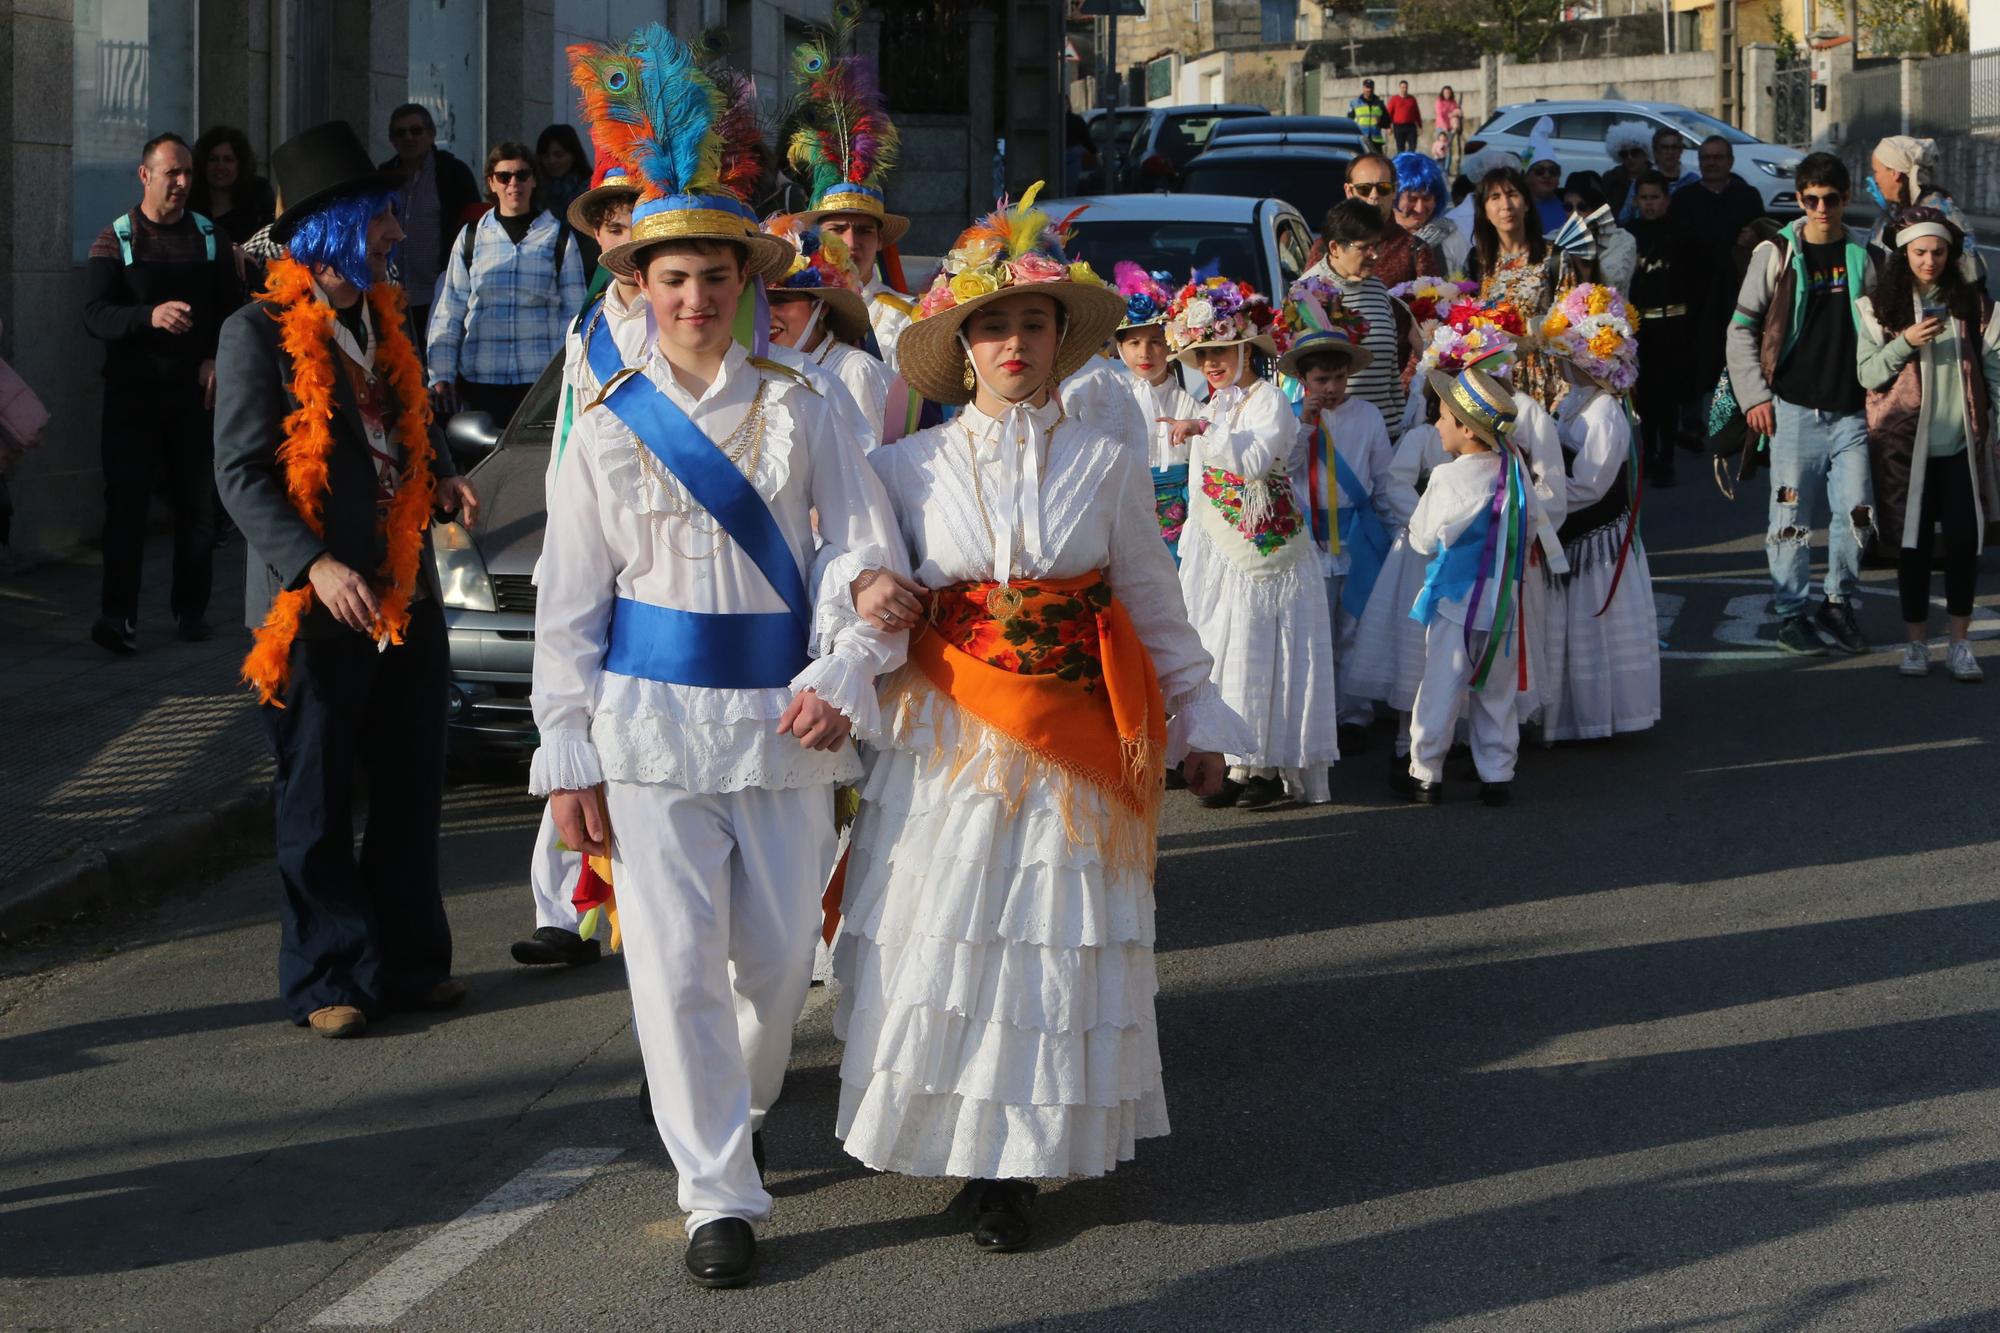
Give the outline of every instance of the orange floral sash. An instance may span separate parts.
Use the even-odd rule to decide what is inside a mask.
[[[1094,837],[1108,864],[1143,864],[1150,872],[1162,791],[1166,728],[1163,696],[1153,663],[1128,614],[1099,571],[1079,577],[1013,583],[1012,593],[995,599],[996,583],[957,584],[934,592],[930,623],[912,637],[909,665],[930,687],[1030,761],[1029,778],[1053,781],[1072,841]],[[1084,805],[1070,788],[1079,780],[1110,796],[1117,826],[1087,830]],[[903,673],[898,731],[906,738],[910,725],[909,671]],[[954,762],[961,772],[979,760],[963,745]],[[1002,785],[990,757],[985,771]],[[1025,792],[1004,791],[1015,806]]]
[[[431,412],[421,366],[405,330],[403,296],[399,287],[380,283],[366,294],[374,316],[377,364],[386,376],[399,408],[396,427],[405,454],[399,484],[379,523],[387,543],[374,636],[391,644],[402,644],[435,490],[429,429]],[[262,298],[279,307],[280,342],[293,364],[291,392],[298,405],[284,420],[285,438],[277,450],[288,498],[312,531],[323,535],[322,502],[328,483],[334,409],[334,310],[316,298],[312,276],[305,266],[287,258],[271,263]],[[256,690],[260,702],[280,707],[289,675],[291,646],[314,598],[309,585],[277,594],[242,666],[242,678]]]

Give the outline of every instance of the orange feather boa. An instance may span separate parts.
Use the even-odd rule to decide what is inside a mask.
[[[366,293],[374,316],[377,368],[385,374],[401,408],[396,428],[406,455],[398,487],[382,523],[388,553],[379,571],[387,586],[378,590],[379,612],[372,630],[377,640],[402,644],[435,490],[429,427],[432,415],[421,366],[406,331],[401,289],[383,284]],[[283,421],[285,437],[277,450],[288,498],[314,533],[323,535],[322,501],[328,486],[334,410],[334,310],[316,297],[310,270],[294,260],[282,259],[272,262],[262,298],[276,307],[282,347],[293,363],[291,393],[298,405]],[[309,585],[277,594],[242,666],[242,678],[257,691],[260,702],[280,707],[289,676],[291,646],[314,598]]]

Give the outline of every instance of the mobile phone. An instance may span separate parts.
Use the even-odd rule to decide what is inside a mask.
[[[1941,305],[1926,305],[1921,308],[1921,317],[1927,320],[1934,319],[1942,321],[1948,314],[1948,307]]]

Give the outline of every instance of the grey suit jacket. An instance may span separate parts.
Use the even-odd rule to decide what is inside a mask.
[[[283,419],[299,405],[292,392],[292,360],[281,348],[275,306],[256,301],[231,315],[222,327],[216,366],[215,465],[218,492],[230,516],[248,540],[245,621],[252,629],[261,625],[277,592],[306,586],[312,563],[325,552],[378,584],[387,546],[377,530],[376,476],[358,406],[345,375],[335,375],[334,447],[329,462],[329,484],[322,511],[324,535],[315,534],[288,500],[278,450],[284,438]],[[316,603],[299,632],[311,638],[350,633]],[[428,529],[419,563],[419,595],[439,596]],[[456,468],[434,424],[431,429],[434,475],[440,479],[456,475]]]

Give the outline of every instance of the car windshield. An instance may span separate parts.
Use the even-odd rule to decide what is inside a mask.
[[[1267,273],[1254,223],[1247,220],[1239,222],[1218,221],[1198,222],[1169,219],[1092,219],[1087,213],[1076,222],[1068,249],[1072,259],[1087,260],[1098,273],[1109,275],[1117,261],[1129,260],[1149,271],[1167,271],[1178,284],[1194,270],[1214,264],[1213,271],[1256,283]]]
[[[1196,115],[1168,116],[1162,124],[1158,139],[1157,150],[1176,164],[1185,163],[1203,148],[1214,129],[1225,117],[1215,113],[1203,113]]]
[[[1763,141],[1723,121],[1691,109],[1675,107],[1655,109],[1655,114],[1672,123],[1696,141],[1718,135],[1733,144],[1756,144]]]
[[[1238,156],[1232,153],[1226,160],[1196,160],[1183,172],[1182,193],[1225,195],[1249,198],[1277,197],[1292,205],[1309,221],[1320,220],[1342,198],[1346,167],[1345,160],[1277,154],[1266,157]]]
[[[1098,124],[1093,126],[1094,136],[1102,145],[1129,148],[1132,140],[1150,118],[1146,110],[1116,112],[1099,120]],[[1108,120],[1108,129],[1104,126]]]

